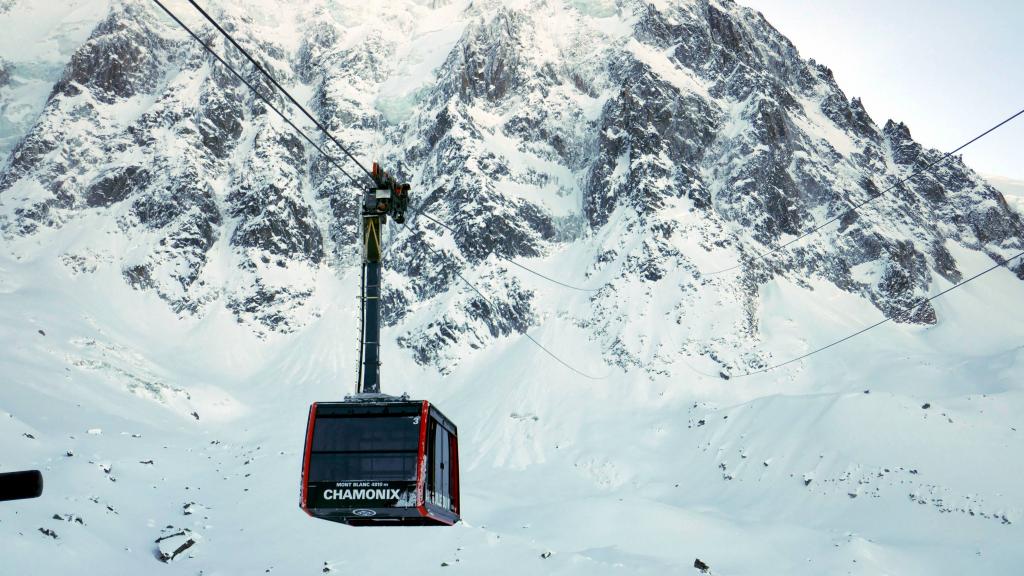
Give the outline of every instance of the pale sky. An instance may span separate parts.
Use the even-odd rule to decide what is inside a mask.
[[[949,152],[1024,107],[1024,0],[737,0],[741,3],[762,12],[767,20],[795,44],[804,58],[813,58],[830,67],[847,97],[860,96],[874,120],[881,126],[889,118],[906,123],[915,139],[926,146]],[[1024,181],[1024,114],[962,152],[968,165],[984,174],[1005,176]]]

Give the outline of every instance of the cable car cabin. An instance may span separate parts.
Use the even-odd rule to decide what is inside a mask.
[[[451,525],[460,520],[457,427],[427,401],[385,401],[314,403],[310,409],[304,455],[302,477],[301,508],[313,517],[356,526],[403,526]]]

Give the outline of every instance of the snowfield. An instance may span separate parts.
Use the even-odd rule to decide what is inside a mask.
[[[1001,270],[936,302],[945,320],[928,328],[890,325],[801,363],[767,374],[727,381],[693,371],[660,378],[610,369],[556,312],[573,297],[538,284],[551,315],[531,333],[573,363],[609,378],[591,382],[560,367],[521,337],[506,338],[444,377],[417,366],[388,339],[383,372],[385,389],[432,399],[460,425],[464,522],[452,528],[357,529],[309,519],[298,508],[299,472],[306,411],[311,401],[340,399],[354,382],[354,270],[332,280],[323,315],[301,334],[261,340],[227,317],[182,322],[154,297],[99,276],[72,276],[52,257],[62,238],[55,235],[20,261],[5,257],[0,291],[3,469],[40,468],[46,477],[45,496],[35,501],[5,503],[0,521],[6,574],[116,573],[247,574],[253,573],[314,574],[325,568],[337,573],[640,574],[689,573],[695,557],[707,562],[716,574],[1009,574],[1024,563],[1020,542],[1022,517],[1024,310],[1009,304],[1024,297],[1022,283]],[[847,293],[778,283],[764,290],[765,336],[779,358],[795,355],[858,328],[878,311]],[[158,537],[186,529],[202,537],[166,569],[157,565]],[[651,322],[648,337],[669,337],[673,326]]]

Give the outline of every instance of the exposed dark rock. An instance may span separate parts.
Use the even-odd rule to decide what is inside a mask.
[[[230,92],[226,93],[219,90],[210,90],[201,95],[200,106],[204,113],[197,123],[197,127],[203,144],[219,158],[226,158],[241,135],[243,130],[244,114],[242,106],[236,95]]]
[[[645,64],[632,64],[621,71],[623,85],[618,97],[609,101],[603,110],[598,143],[599,159],[590,170],[584,198],[584,211],[592,227],[603,225],[617,205],[628,205],[643,217],[658,211],[666,199],[687,193],[700,208],[710,205],[710,196],[697,172],[691,168],[702,159],[705,149],[714,137],[718,122],[718,112],[701,99],[680,93],[678,89],[661,79]],[[667,102],[664,107],[653,108],[646,103],[653,101]],[[658,181],[668,185],[659,186]]]
[[[176,530],[170,526],[165,529],[165,534],[155,540],[157,547],[155,552],[156,558],[162,562],[167,563],[173,561],[196,545],[198,540],[198,535],[187,529]]]
[[[2,58],[0,58],[0,88],[4,87],[10,83],[11,73],[13,66]]]
[[[125,5],[114,10],[107,19],[99,24],[88,41],[74,54],[61,79],[54,88],[53,94],[61,93],[71,96],[77,95],[79,87],[90,87],[97,99],[109,103],[118,98],[126,98],[153,90],[162,76],[165,62],[159,58],[165,46],[162,41],[140,26],[140,22],[148,21],[141,6]]]
[[[241,175],[236,187],[228,196],[231,216],[239,220],[231,239],[232,245],[247,248],[256,248],[271,255],[306,260],[315,263],[322,262],[324,255],[322,235],[310,207],[303,202],[298,171],[304,162],[304,148],[294,134],[265,129],[257,136],[255,144],[256,156],[250,160],[247,172]]]
[[[458,94],[465,100],[480,98],[497,101],[533,82],[538,81],[537,77],[529,74],[529,65],[523,62],[523,44],[529,42],[530,24],[522,13],[508,9],[502,9],[489,21],[471,26],[464,34],[463,40],[450,58],[449,65],[458,70],[457,76],[452,77]]]
[[[277,288],[269,286],[257,279],[248,292],[240,294],[229,299],[226,307],[233,312],[240,321],[251,320],[258,324],[280,332],[292,332],[297,328],[290,323],[289,311],[301,306],[305,299],[312,294],[307,291],[296,291],[286,288]]]
[[[333,25],[323,22],[317,22],[308,30],[299,49],[297,70],[299,79],[305,83],[312,83],[322,69],[321,62],[327,51],[338,43],[339,32]]]
[[[911,164],[918,158],[921,152],[921,146],[912,140],[909,129],[903,122],[897,124],[890,119],[883,128],[883,132],[888,139],[893,159],[896,163],[904,165]]]
[[[136,265],[124,270],[123,274],[127,282],[134,288],[138,290],[153,288],[155,284],[151,276],[151,271],[149,267],[145,265]]]
[[[287,192],[271,183],[257,191],[241,189],[228,198],[234,206],[232,217],[243,217],[243,222],[236,229],[231,239],[234,246],[257,248],[273,255],[307,259],[316,264],[323,260],[323,239],[308,206],[297,204]]]
[[[947,280],[953,283],[959,283],[962,279],[962,275],[958,268],[955,260],[952,255],[942,242],[936,240],[932,245],[931,249],[931,253],[934,263],[935,270]]]
[[[197,186],[197,174],[185,173],[171,186],[161,189],[148,189],[146,194],[137,198],[133,204],[132,211],[140,223],[152,229],[165,228],[177,219],[192,214],[210,224],[220,224],[220,214],[211,190],[202,186]],[[205,239],[212,244],[212,234]]]
[[[149,185],[152,179],[151,173],[144,168],[137,166],[129,166],[112,169],[102,174],[93,181],[85,190],[84,197],[87,205],[91,207],[104,207],[121,201]]]

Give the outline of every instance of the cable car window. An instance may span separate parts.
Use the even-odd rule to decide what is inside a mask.
[[[326,417],[317,419],[314,431],[309,467],[309,481],[368,480],[415,480],[420,423],[417,416],[394,416],[382,415],[369,417]]]
[[[384,481],[416,479],[416,452],[400,453],[354,452],[356,453],[314,453],[310,455],[309,482],[349,480],[355,481],[366,480],[379,480]]]
[[[451,501],[451,478],[452,470],[450,445],[451,437],[447,430],[431,420],[428,431],[428,456],[427,467],[428,471],[427,488],[428,492],[427,497],[429,502],[449,509]]]
[[[434,485],[434,503],[440,505],[443,500],[444,472],[444,457],[441,447],[444,430],[441,426],[436,426],[434,437],[433,453],[435,458],[434,461],[434,476],[435,480]]]
[[[432,418],[428,423],[424,466],[427,472],[426,489],[427,492],[426,497],[428,502],[433,503],[435,496],[435,487],[437,475],[435,469],[436,464],[435,449],[435,439],[437,424]]]
[[[390,416],[322,418],[317,420],[314,432],[312,452],[336,451],[365,451],[418,450],[419,418],[415,416],[400,417]]]
[[[440,457],[440,491],[439,489],[440,501],[437,503],[444,508],[448,509],[450,495],[449,491],[450,479],[450,465],[448,431],[440,426],[437,434],[438,441],[437,452]]]

